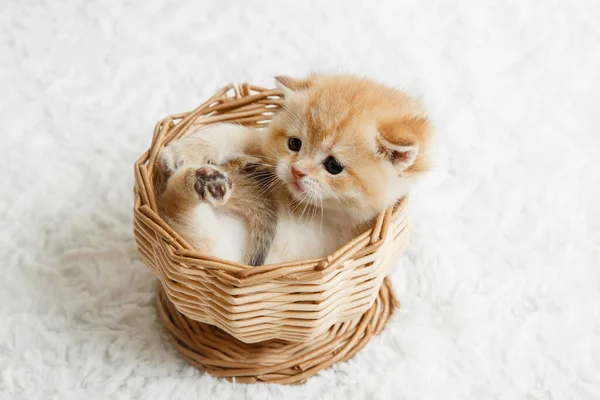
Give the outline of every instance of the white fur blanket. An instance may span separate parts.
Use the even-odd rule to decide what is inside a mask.
[[[165,398],[450,399],[600,399],[600,151],[600,2],[588,0],[574,2],[522,1],[205,1],[84,1],[44,2],[0,0],[0,262],[0,398]],[[413,194],[411,209],[414,229],[411,247],[391,277],[403,307],[385,331],[352,360],[329,369],[300,387],[230,384],[189,368],[176,352],[156,319],[153,301],[155,281],[138,256],[132,237],[132,163],[149,145],[154,122],[165,115],[192,109],[218,88],[232,81],[248,81],[268,87],[275,74],[303,75],[312,70],[355,72],[404,88],[425,99],[436,126],[435,169]]]

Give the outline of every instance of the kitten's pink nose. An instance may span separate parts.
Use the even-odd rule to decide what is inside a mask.
[[[294,166],[291,171],[293,176],[295,179],[299,179],[304,176],[306,175],[306,174],[296,167]]]

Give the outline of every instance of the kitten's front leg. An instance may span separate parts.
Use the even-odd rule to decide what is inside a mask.
[[[221,165],[231,160],[244,156],[250,143],[257,143],[263,137],[258,130],[236,124],[220,123],[199,127],[192,127],[184,137],[170,143],[161,150],[161,157],[166,166],[173,170],[187,164],[212,164]]]
[[[211,156],[211,152],[207,149],[203,149],[198,141],[180,139],[161,149],[159,157],[160,167],[165,169],[171,174],[180,168],[191,165],[201,166],[207,164],[218,164]],[[212,156],[214,156],[215,152],[212,152]]]

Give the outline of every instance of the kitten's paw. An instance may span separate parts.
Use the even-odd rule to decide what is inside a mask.
[[[212,204],[225,204],[228,200],[231,194],[232,188],[232,184],[231,180],[225,172],[212,165],[205,165],[195,170],[195,176],[194,189],[200,198]]]

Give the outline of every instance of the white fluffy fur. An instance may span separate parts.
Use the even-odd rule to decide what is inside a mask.
[[[216,212],[212,205],[206,202],[200,202],[194,209],[190,218],[190,223],[194,228],[194,237],[199,236],[210,238],[210,249],[202,249],[217,257],[240,263],[244,263],[244,250],[246,247],[248,235],[244,223],[238,217]],[[207,192],[208,197],[211,194]]]
[[[600,153],[598,1],[386,1],[365,3],[342,1],[286,1],[259,3],[246,1],[40,2],[0,0],[0,127],[2,170],[0,181],[0,399],[190,399],[543,399],[600,399]],[[182,361],[157,321],[154,305],[155,280],[143,264],[132,239],[132,163],[149,145],[157,118],[193,108],[227,82],[246,81],[271,87],[273,74],[303,75],[311,69],[357,72],[422,94],[437,126],[435,170],[412,195],[412,243],[391,277],[403,307],[384,331],[349,362],[330,368],[301,387],[232,384],[201,374]]]
[[[320,257],[324,254],[329,254],[344,242],[344,236],[333,226],[324,225],[320,223],[320,215],[318,215],[308,221],[298,221],[288,214],[280,214],[274,241],[266,259],[265,263],[269,264],[278,262]]]

